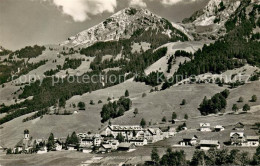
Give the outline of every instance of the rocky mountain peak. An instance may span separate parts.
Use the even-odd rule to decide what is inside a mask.
[[[71,37],[66,41],[60,44],[72,47],[87,47],[92,45],[97,42],[114,41],[121,39],[129,39],[136,31],[141,30],[147,31],[149,29],[155,30],[159,33],[162,33],[170,38],[175,35],[179,36],[184,36],[187,38],[182,30],[172,26],[172,24],[167,20],[153,13],[147,9],[129,7],[119,11],[99,24],[81,32],[76,35]]]
[[[129,7],[119,11],[99,24],[92,27],[79,33],[76,35],[71,37],[66,41],[61,44],[65,45],[74,46],[72,47],[78,46],[82,46],[87,47],[99,41],[108,41],[117,40],[125,38],[130,38],[131,36],[134,32],[135,31],[139,29],[156,28],[157,25],[160,24],[162,18],[154,14],[148,10],[146,9],[141,9]]]

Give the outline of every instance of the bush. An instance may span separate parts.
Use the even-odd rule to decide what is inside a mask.
[[[189,118],[187,114],[185,114],[184,117],[184,119],[188,120],[188,118]]]
[[[255,95],[253,95],[251,99],[251,102],[256,102],[257,100],[257,96]]]
[[[90,105],[95,105],[94,101],[92,100],[90,100]]]
[[[240,97],[238,101],[239,102],[243,102],[244,101],[243,97]]]
[[[85,110],[85,103],[83,102],[79,102],[78,105],[79,110]]]
[[[166,122],[167,120],[165,116],[162,118],[162,122]]]
[[[184,99],[183,99],[180,105],[185,105],[186,104],[186,100]]]
[[[243,107],[243,111],[244,111],[246,112],[250,110],[250,106],[247,104],[246,103]]]

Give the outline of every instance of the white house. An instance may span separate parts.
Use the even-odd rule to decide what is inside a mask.
[[[210,124],[211,123],[200,123],[200,129],[199,130],[203,132],[207,132],[211,131]]]
[[[201,140],[199,143],[199,148],[203,150],[209,150],[211,148],[215,148],[220,149],[220,144],[218,140]]]
[[[93,146],[93,144],[94,138],[91,136],[86,136],[88,137],[81,138],[80,141],[80,147],[88,147]]]
[[[176,133],[176,128],[172,127],[170,128],[169,129],[168,133],[169,137],[173,137]]]
[[[67,150],[72,151],[77,150],[76,147],[76,145],[71,144],[67,146]]]
[[[82,150],[83,153],[91,153],[92,151],[92,149],[87,147],[83,147]]]
[[[246,141],[242,143],[242,146],[246,146],[257,147],[259,146],[259,136],[246,136]]]
[[[109,144],[111,146],[112,150],[116,150],[118,148],[119,142],[119,141],[114,139],[111,139],[107,140],[103,143],[105,144]]]
[[[55,150],[57,151],[61,151],[62,149],[62,144],[58,139],[55,143]]]
[[[221,125],[216,125],[214,129],[215,129],[216,132],[224,131],[226,129]]]
[[[37,153],[38,154],[42,154],[47,153],[47,147],[45,146],[41,148]]]
[[[98,147],[101,146],[103,138],[99,135],[95,135],[93,141],[93,145]]]
[[[143,146],[148,144],[148,142],[146,138],[138,137],[140,138],[134,137],[130,139],[129,142],[134,144],[136,146]]]
[[[244,132],[240,131],[236,132],[231,132],[230,135],[230,140],[232,145],[243,145],[241,144],[245,141],[245,137]]]
[[[197,139],[199,138],[195,135],[191,137],[187,137],[183,138],[183,140],[178,143],[182,146],[193,146],[197,144]]]
[[[158,128],[149,128],[145,131],[144,138],[145,138],[147,139],[149,143],[153,143],[158,141],[163,140],[164,136],[163,138],[163,132]]]

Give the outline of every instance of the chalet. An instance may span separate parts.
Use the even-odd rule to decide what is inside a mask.
[[[116,150],[118,148],[119,142],[118,140],[114,139],[107,139],[106,141],[104,137],[104,142],[102,143],[107,144],[109,144],[111,146],[112,150]]]
[[[170,129],[169,127],[168,135],[169,133],[169,137],[173,137],[176,133],[176,128],[172,127]]]
[[[97,147],[100,147],[102,143],[103,139],[104,138],[99,135],[95,135],[93,139],[93,145]]]
[[[211,131],[210,124],[211,123],[200,123],[200,129],[199,130],[203,132],[207,132]]]
[[[118,150],[121,151],[127,151],[135,149],[135,145],[133,143],[129,143],[123,142],[125,143],[120,143],[118,147]]]
[[[61,151],[62,149],[62,143],[58,140],[56,140],[55,143],[55,150],[57,151]]]
[[[41,150],[37,151],[37,154],[42,154],[47,153],[47,147],[45,146],[41,148],[39,149]]]
[[[158,128],[149,128],[145,131],[144,138],[145,138],[147,139],[149,143],[153,143],[158,141],[163,140],[164,136],[163,138],[163,132]]]
[[[182,138],[184,139],[178,143],[181,145],[182,146],[193,146],[197,144],[197,139],[199,138],[195,135],[191,137]]]
[[[214,129],[216,132],[224,131],[226,129],[221,125],[216,125]]]
[[[148,144],[148,142],[146,138],[140,137],[134,137],[130,139],[129,142],[134,144],[136,146],[143,146]]]
[[[259,145],[259,136],[246,136],[246,138],[245,142],[242,143],[242,147],[243,146],[258,147]]]
[[[244,126],[246,125],[242,124],[244,123],[238,122],[235,126],[233,130],[243,131],[244,130]]]
[[[86,136],[88,137],[81,138],[80,141],[80,147],[88,147],[93,146],[93,144],[94,138],[91,136]]]
[[[203,150],[209,150],[211,148],[215,148],[220,149],[220,144],[218,140],[201,140],[199,143],[199,148]]]
[[[104,153],[108,153],[112,151],[112,149],[111,145],[107,144],[102,144],[99,149],[99,152]]]
[[[230,140],[232,145],[241,145],[243,141],[244,142],[245,141],[245,137],[244,132],[240,132],[242,131],[238,132],[231,132],[230,135]]]
[[[92,148],[88,147],[82,147],[80,150],[84,153],[91,153],[92,152]]]
[[[86,133],[78,133],[77,136],[81,138],[84,138],[88,136],[88,134]]]
[[[76,148],[77,146],[73,144],[69,144],[67,147],[67,150],[71,151],[78,150]]]
[[[143,130],[141,126],[136,125],[130,126],[113,125],[110,125],[100,134],[104,136],[108,136],[112,135],[115,139],[119,133],[127,139],[129,139],[133,137],[134,137],[134,135],[138,133],[138,132]]]

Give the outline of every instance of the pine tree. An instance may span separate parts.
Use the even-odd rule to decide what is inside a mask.
[[[127,89],[125,92],[125,97],[128,97],[129,95],[129,91]]]
[[[141,127],[142,125],[143,129],[146,125],[146,122],[144,118],[142,118],[140,124]]]
[[[236,104],[233,104],[232,109],[232,111],[237,112],[238,110],[238,108]]]
[[[54,141],[54,137],[53,133],[51,133],[48,139],[47,146],[48,151],[52,150],[54,147],[55,142]]]

